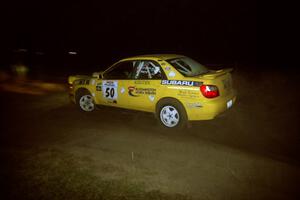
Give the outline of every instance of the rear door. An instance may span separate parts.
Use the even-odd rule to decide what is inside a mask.
[[[165,75],[159,64],[155,61],[151,60],[137,60],[135,64],[134,72],[133,72],[131,80],[127,82],[128,106],[133,109],[152,112],[155,111],[155,107],[156,103],[162,95],[163,91],[161,85],[161,79],[165,79]]]

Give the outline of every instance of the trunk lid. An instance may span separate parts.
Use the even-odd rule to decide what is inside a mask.
[[[212,70],[209,72],[205,74],[201,75],[196,78],[202,79],[204,84],[210,84],[215,85],[217,86],[219,90],[220,96],[225,96],[228,94],[232,93],[233,88],[232,87],[232,79],[231,74],[230,72],[234,69],[230,68],[226,68],[228,69],[214,70]]]

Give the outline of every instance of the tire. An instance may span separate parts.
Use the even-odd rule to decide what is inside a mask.
[[[167,98],[158,103],[156,111],[156,116],[160,124],[161,125],[165,128],[170,129],[181,129],[187,127],[187,115],[185,109],[181,103],[175,99]]]
[[[93,97],[88,90],[81,90],[76,93],[76,103],[78,107],[81,111],[87,112],[91,112],[95,110],[95,105]]]

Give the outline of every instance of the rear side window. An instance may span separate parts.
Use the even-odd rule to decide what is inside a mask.
[[[183,75],[189,77],[196,76],[207,73],[209,70],[203,65],[192,59],[188,57],[179,57],[181,58],[170,59],[166,61],[169,63],[178,71]]]
[[[140,60],[135,62],[135,69],[133,75],[133,79],[140,79],[145,80],[149,79],[154,80],[160,80],[164,77],[165,77],[163,72],[159,64],[153,61],[145,60]]]

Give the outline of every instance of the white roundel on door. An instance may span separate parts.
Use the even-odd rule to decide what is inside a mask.
[[[118,82],[116,81],[103,81],[102,84],[103,97],[107,99],[114,100],[116,100],[118,96]]]

